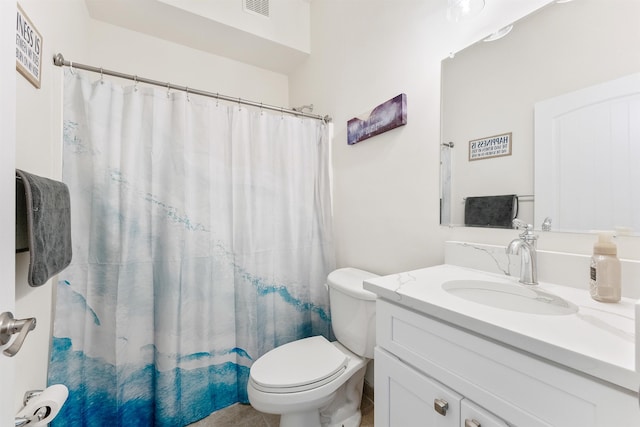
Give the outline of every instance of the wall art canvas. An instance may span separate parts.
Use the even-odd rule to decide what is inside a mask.
[[[367,114],[360,117],[354,118],[348,121],[347,128],[347,141],[349,145],[352,145],[395,128],[407,124],[407,109],[406,94],[401,94],[376,107]]]

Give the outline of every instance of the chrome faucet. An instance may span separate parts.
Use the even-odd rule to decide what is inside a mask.
[[[516,229],[524,229],[517,239],[512,240],[506,248],[506,254],[521,254],[521,259],[520,278],[519,282],[526,285],[537,285],[537,261],[536,244],[538,236],[533,233],[533,225],[527,224],[517,219],[513,219],[513,224]]]

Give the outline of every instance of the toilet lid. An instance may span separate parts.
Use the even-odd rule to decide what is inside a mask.
[[[253,384],[258,390],[273,392],[291,392],[307,390],[328,383],[343,372],[346,368],[350,358],[322,336],[314,336],[289,343],[273,349],[258,359],[251,367],[250,376]]]

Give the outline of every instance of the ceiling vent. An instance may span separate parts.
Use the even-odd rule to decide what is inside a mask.
[[[243,0],[243,8],[246,12],[263,16],[269,18],[269,0]]]

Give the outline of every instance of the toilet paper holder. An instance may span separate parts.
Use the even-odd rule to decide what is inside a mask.
[[[14,427],[19,427],[26,426],[33,422],[40,421],[49,415],[49,407],[40,407],[32,416],[28,417],[16,417]],[[25,407],[33,397],[39,396],[44,390],[30,390],[24,393],[23,403]]]
[[[14,418],[16,427],[28,426],[29,427],[46,427],[54,419],[59,415],[59,412],[68,398],[69,392],[68,388],[62,384],[53,384],[42,390],[31,390],[26,392],[23,399],[24,407],[20,409]]]

